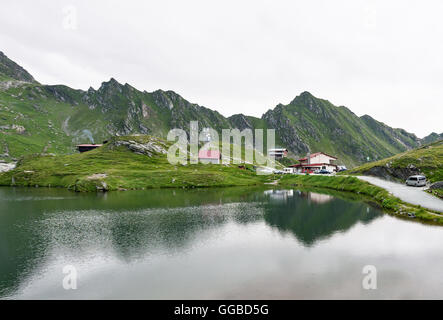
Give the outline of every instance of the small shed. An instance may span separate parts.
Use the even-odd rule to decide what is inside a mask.
[[[198,155],[199,161],[199,162],[204,163],[220,164],[221,156],[221,155],[220,151],[216,150],[200,150]]]
[[[80,144],[76,146],[77,150],[81,153],[95,149],[102,146],[102,144]]]

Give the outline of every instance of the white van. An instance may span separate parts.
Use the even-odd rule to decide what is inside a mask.
[[[287,174],[291,174],[295,173],[294,168],[290,167],[285,167],[283,170],[284,173]]]
[[[426,177],[422,175],[413,175],[415,176],[410,176],[406,181],[406,185],[410,186],[414,186],[418,187],[421,186],[425,186],[426,184]]]

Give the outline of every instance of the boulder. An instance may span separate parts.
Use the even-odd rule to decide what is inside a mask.
[[[431,185],[430,184],[430,189],[434,190],[437,189],[443,189],[443,181],[439,181],[437,182],[436,182]]]

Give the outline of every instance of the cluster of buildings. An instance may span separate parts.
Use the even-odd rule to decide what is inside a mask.
[[[314,172],[318,170],[326,170],[330,172],[338,171],[338,167],[335,162],[338,158],[327,154],[323,152],[317,152],[312,154],[308,153],[306,157],[298,159],[299,163],[289,166],[293,170],[286,170],[295,173],[310,173]],[[205,163],[219,164],[221,160],[221,153],[217,150],[199,150],[199,158],[200,162]],[[277,148],[268,150],[268,155],[273,155],[275,159],[280,160],[288,155],[288,150],[284,148]]]
[[[338,167],[336,163],[335,163],[338,158],[327,154],[323,152],[317,152],[312,154],[308,153],[306,157],[298,159],[299,163],[292,165],[285,169],[286,172],[291,173],[310,173],[314,172],[318,170],[326,170],[330,172],[338,171]],[[288,150],[285,148],[277,148],[275,149],[269,149],[268,154],[275,157],[275,159],[280,160],[288,155]]]
[[[298,159],[299,163],[291,165],[287,168],[285,168],[285,172],[292,173],[311,173],[321,169],[331,172],[338,171],[339,168],[336,163],[337,157],[332,156],[322,152],[317,152],[315,153],[308,153],[306,157]],[[217,150],[200,150],[198,154],[199,161],[203,163],[220,164],[222,159],[221,152]],[[274,156],[277,161],[288,156],[288,149],[284,148],[276,148],[274,149],[269,149],[267,154]],[[86,152],[102,146],[102,144],[81,144],[76,146],[79,152]]]

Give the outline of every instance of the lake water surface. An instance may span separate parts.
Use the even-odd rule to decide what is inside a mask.
[[[78,194],[65,190],[50,189],[0,188],[0,298],[37,299],[299,299],[350,298],[354,299],[443,298],[443,227],[430,226],[389,216],[363,202],[339,195],[295,190],[268,190],[261,188],[230,188],[187,190],[159,190],[116,192],[101,194]],[[362,287],[363,267],[372,264],[377,270],[377,290],[367,290]],[[62,285],[64,276],[63,269],[68,264],[77,270],[78,281],[76,290],[65,290]]]

